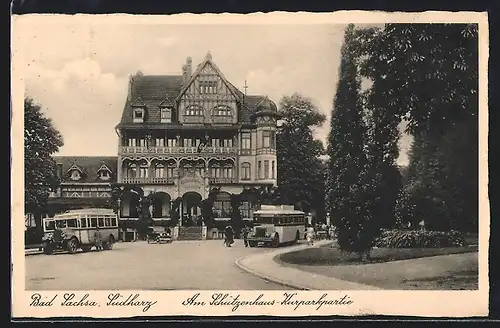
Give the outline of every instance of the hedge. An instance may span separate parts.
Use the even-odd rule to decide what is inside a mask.
[[[431,248],[454,247],[459,247],[466,246],[466,242],[463,234],[457,231],[442,232],[442,231],[410,230],[384,230],[380,236],[375,242],[374,246],[380,248]]]

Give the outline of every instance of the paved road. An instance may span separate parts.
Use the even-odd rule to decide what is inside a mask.
[[[128,243],[117,243],[111,251],[80,253],[75,254],[37,255],[26,256],[26,290],[93,290],[108,289],[163,290],[185,289],[270,290],[283,290],[289,288],[263,280],[240,270],[234,263],[238,258],[251,254],[269,251],[265,248],[244,248],[240,239],[230,248],[224,247],[221,241],[213,240],[209,241],[178,241],[171,244],[148,244],[144,242]]]

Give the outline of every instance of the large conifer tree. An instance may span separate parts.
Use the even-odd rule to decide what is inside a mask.
[[[345,33],[345,37],[341,52],[341,61],[339,75],[339,80],[335,96],[331,122],[331,129],[328,142],[328,152],[329,158],[326,186],[326,197],[327,209],[330,213],[332,220],[338,231],[337,238],[339,246],[342,250],[356,252],[361,255],[371,248],[370,228],[366,226],[368,217],[364,203],[366,199],[364,188],[366,157],[363,149],[366,135],[366,129],[363,119],[362,106],[360,98],[360,82],[357,72],[357,67],[353,51],[354,25],[349,25]]]

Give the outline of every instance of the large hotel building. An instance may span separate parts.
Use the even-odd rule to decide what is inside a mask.
[[[214,186],[220,189],[214,206],[216,219],[221,220],[228,219],[231,206],[228,195],[241,193],[245,189],[276,185],[277,171],[276,148],[277,108],[274,102],[262,95],[247,95],[226,79],[208,53],[203,61],[193,69],[192,60],[188,57],[180,75],[144,75],[140,72],[130,77],[127,96],[121,119],[116,128],[119,140],[117,157],[78,157],[54,156],[62,182],[49,199],[50,210],[55,213],[71,209],[93,206],[102,207],[108,206],[111,195],[111,183],[140,186],[146,195],[152,195],[153,200],[150,209],[153,219],[157,221],[168,221],[173,200],[181,198],[179,211],[183,216],[198,217],[200,213],[200,204]],[[130,193],[123,193],[120,203],[120,220],[133,221],[138,219],[136,198]],[[240,210],[244,218],[249,218],[254,201],[245,198],[241,203]],[[122,233],[130,232],[130,227]]]

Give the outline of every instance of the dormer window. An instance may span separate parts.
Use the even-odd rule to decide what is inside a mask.
[[[111,171],[104,163],[99,169],[98,171],[98,175],[101,180],[107,180],[111,179]]]
[[[103,180],[109,180],[111,177],[109,171],[101,171],[99,175],[100,179]]]
[[[203,108],[200,106],[195,105],[191,105],[191,106],[186,107],[184,113],[185,116],[203,116]]]
[[[144,108],[140,107],[135,107],[133,111],[133,122],[136,123],[142,123],[144,120]]]
[[[80,180],[81,176],[79,171],[78,170],[74,170],[71,172],[70,179],[74,181]]]
[[[161,108],[161,117],[160,119],[161,123],[171,123],[172,121],[172,120],[171,116],[172,112],[170,108]]]

